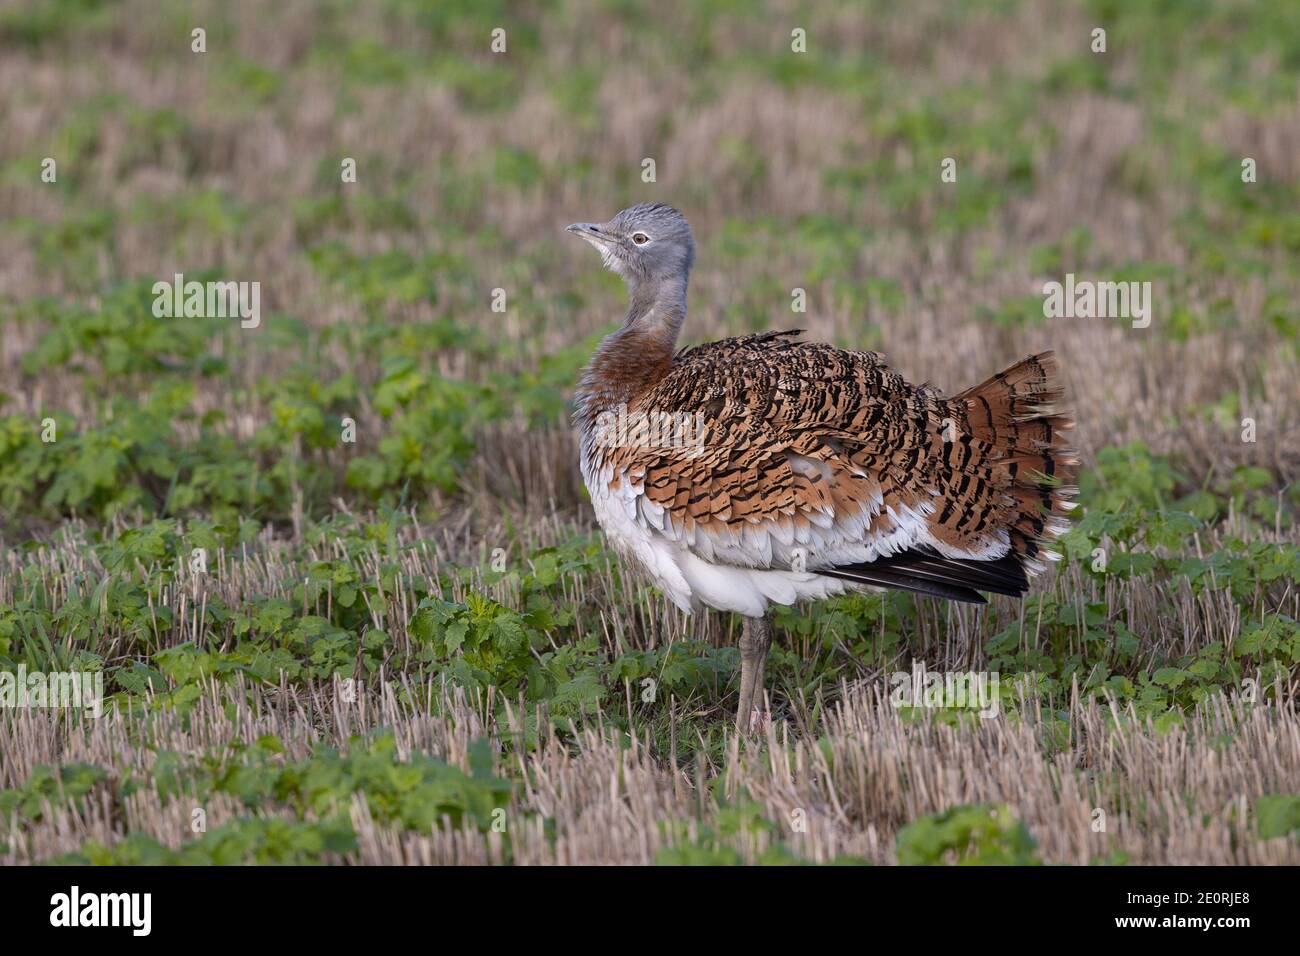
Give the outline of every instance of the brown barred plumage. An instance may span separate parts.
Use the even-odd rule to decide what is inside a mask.
[[[1061,396],[1053,353],[1033,356],[950,400],[929,386],[912,386],[883,363],[879,355],[795,341],[796,331],[727,340],[683,351],[654,383],[630,398],[629,411],[703,414],[703,451],[629,445],[602,448],[598,463],[642,481],[646,497],[664,508],[668,519],[688,532],[696,528],[718,535],[750,523],[807,523],[820,514],[868,513],[867,534],[887,534],[899,528],[891,513],[936,499],[926,525],[948,558],[977,555],[997,546],[996,532],[1006,531],[1012,551],[1032,567],[1052,521],[1068,515],[1069,480],[1075,461],[1062,439],[1072,423],[1055,407]],[[796,466],[799,458],[817,463],[817,469]]]

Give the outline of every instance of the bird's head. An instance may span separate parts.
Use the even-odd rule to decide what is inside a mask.
[[[685,281],[694,262],[695,248],[692,231],[684,216],[674,208],[660,203],[643,203],[622,210],[606,223],[575,223],[568,226],[567,231],[576,234],[597,248],[606,267],[619,274],[632,286],[646,282],[656,284],[675,279]]]

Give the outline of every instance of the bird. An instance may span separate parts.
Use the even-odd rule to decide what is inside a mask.
[[[799,329],[752,334],[679,350],[676,345],[687,316],[687,288],[696,253],[693,231],[679,210],[662,203],[639,203],[603,223],[577,222],[565,228],[598,249],[604,266],[625,279],[629,304],[622,325],[602,340],[579,378],[573,404],[581,471],[598,522],[615,551],[641,565],[668,600],[689,614],[706,607],[741,615],[741,679],[735,726],[743,734],[765,719],[764,668],[772,637],[770,608],[866,590],[897,590],[970,604],[987,604],[982,592],[1018,597],[1057,555],[1049,543],[1068,529],[1078,460],[1066,440],[1074,419],[1064,408],[1059,363],[1051,350],[1032,355],[951,398],[930,384],[911,385],[876,352],[847,350],[803,340]]]

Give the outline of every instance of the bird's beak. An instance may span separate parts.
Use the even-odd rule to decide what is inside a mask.
[[[606,233],[598,224],[581,222],[571,224],[566,227],[566,231],[574,234],[594,245],[601,246],[609,244],[613,237]]]

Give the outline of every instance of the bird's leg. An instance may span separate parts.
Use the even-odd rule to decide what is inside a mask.
[[[761,648],[756,659],[756,668],[750,726],[751,731],[762,726],[767,721],[767,703],[765,689],[765,665],[772,641],[772,627],[770,621],[766,616],[755,620],[755,628],[761,632],[762,638]]]
[[[765,617],[745,617],[740,641],[741,663],[741,684],[736,721],[737,732],[746,732],[751,728],[753,714],[764,705],[764,665],[771,641],[771,624]]]

